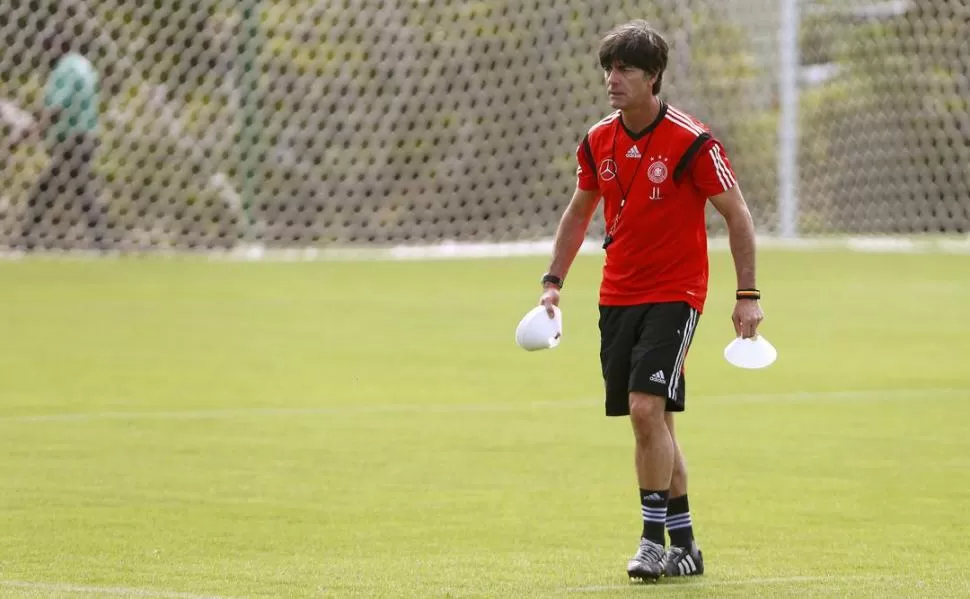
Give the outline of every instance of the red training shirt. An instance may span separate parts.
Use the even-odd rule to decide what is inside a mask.
[[[662,102],[657,119],[639,135],[627,130],[617,110],[591,127],[576,152],[578,188],[585,190],[597,190],[603,199],[606,230],[614,238],[607,248],[599,297],[600,305],[632,305],[644,303],[684,301],[702,313],[707,294],[709,272],[705,212],[706,200],[736,186],[736,178],[723,147],[704,124],[687,114]],[[625,193],[626,201],[621,212],[620,205]],[[683,159],[682,172],[676,169]]]

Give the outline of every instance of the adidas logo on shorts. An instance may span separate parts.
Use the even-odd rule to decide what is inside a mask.
[[[665,376],[662,370],[659,370],[650,376],[649,381],[657,383],[666,384]]]

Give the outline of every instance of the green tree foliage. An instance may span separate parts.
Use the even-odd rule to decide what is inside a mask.
[[[970,35],[970,16],[961,0],[912,3],[911,10],[895,18],[854,22],[832,21],[828,51],[841,70],[829,83],[804,95],[803,148],[802,197],[805,210],[803,225],[808,231],[842,229],[852,232],[893,233],[967,231],[970,226],[970,122],[969,113],[970,54],[966,45]]]
[[[590,125],[609,111],[596,54],[598,38],[616,23],[644,17],[668,34],[673,52],[665,81],[664,96],[708,122],[727,145],[754,205],[767,205],[773,198],[774,114],[756,109],[763,81],[741,31],[718,9],[669,0],[647,3],[623,0],[592,9],[587,1],[481,0],[475,1],[261,0],[258,12],[256,86],[249,97],[258,112],[256,216],[273,214],[267,234],[281,242],[292,228],[312,232],[303,240],[330,243],[489,238],[548,237],[574,185],[575,149]],[[105,80],[106,119],[101,163],[110,202],[134,226],[146,223],[176,232],[178,239],[212,240],[227,236],[240,215],[215,177],[238,192],[243,186],[240,126],[247,96],[240,87],[243,65],[241,3],[234,0],[102,0],[84,3],[80,19],[96,37],[95,63]],[[73,0],[34,0],[40,13]],[[0,18],[14,14],[4,2]],[[684,38],[670,33],[691,30]]]

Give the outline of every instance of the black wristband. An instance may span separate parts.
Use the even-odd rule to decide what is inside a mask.
[[[736,292],[736,299],[739,300],[745,299],[760,300],[761,298],[761,294],[760,290],[752,288],[747,289],[738,289]]]
[[[560,289],[562,289],[564,281],[559,277],[556,276],[549,273],[543,275],[541,282],[544,285],[548,283],[552,284],[556,286]]]

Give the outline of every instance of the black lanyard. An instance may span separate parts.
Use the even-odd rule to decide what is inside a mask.
[[[606,235],[602,246],[604,250],[614,241],[614,234],[618,226],[621,213],[627,201],[628,195],[635,185],[636,178],[641,164],[648,159],[648,151],[656,128],[650,131],[646,144],[632,176],[629,189],[624,190],[621,179],[620,174],[619,164],[616,159],[616,140],[618,129],[623,126],[621,121],[617,118],[617,124],[614,129],[611,153],[611,159],[616,169],[616,177],[617,185],[620,191],[621,199],[617,213],[614,217],[613,222]],[[636,147],[638,141],[634,139],[634,147]]]

